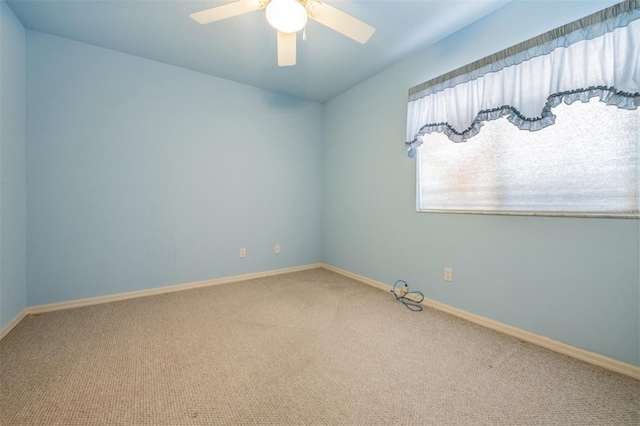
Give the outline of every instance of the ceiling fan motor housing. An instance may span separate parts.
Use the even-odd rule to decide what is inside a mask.
[[[269,24],[278,30],[284,33],[294,33],[305,27],[307,20],[307,10],[303,4],[296,0],[271,0],[266,8],[266,17]]]

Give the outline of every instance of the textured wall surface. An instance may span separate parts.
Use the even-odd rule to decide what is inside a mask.
[[[0,328],[6,325],[26,307],[26,164],[25,160],[26,150],[25,127],[25,30],[5,2],[1,0],[0,5]]]
[[[443,40],[419,54],[410,57],[327,103],[325,109],[325,166],[324,256],[327,263],[388,284],[403,278],[431,299],[538,334],[640,366],[639,307],[639,220],[432,214],[416,212],[416,164],[403,150],[406,126],[407,91],[410,87],[522,41],[606,7],[614,2],[514,2]],[[453,283],[442,280],[445,266],[453,269]]]
[[[322,128],[324,106],[101,48],[27,30],[28,203],[28,305],[35,305],[118,293],[321,262]],[[239,258],[240,247],[246,248],[247,258]],[[274,254],[274,244],[281,244],[281,254]]]

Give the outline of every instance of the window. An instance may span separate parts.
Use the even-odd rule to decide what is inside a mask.
[[[596,215],[637,217],[640,206],[640,109],[630,110],[620,109],[592,99],[589,103],[575,102],[571,105],[561,104],[554,109],[556,123],[536,132],[522,131],[503,118],[486,122],[478,134],[464,143],[453,143],[442,133],[433,133],[423,136],[423,143],[418,150],[418,209],[422,211],[442,211],[488,213],[568,215]]]
[[[411,158],[418,152],[418,210],[425,211],[547,215],[596,216],[640,218],[640,4],[640,0],[627,0],[430,80],[409,90],[406,146]]]

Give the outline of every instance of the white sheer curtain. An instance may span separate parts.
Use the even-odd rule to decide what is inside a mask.
[[[640,218],[640,62],[640,0],[624,2],[515,46],[410,89],[406,145],[411,158],[419,151],[418,180],[418,210],[425,211],[507,214],[594,216]]]
[[[626,109],[636,109],[640,104],[640,18],[640,6],[637,0],[625,2],[504,51],[412,89],[408,106],[407,148],[415,148],[423,142],[421,136],[433,132],[443,132],[454,142],[463,142],[479,132],[483,122],[507,115],[509,121],[523,130],[538,130],[554,123],[555,119],[552,108],[563,102],[570,103],[578,99],[584,101],[597,96],[601,101]]]

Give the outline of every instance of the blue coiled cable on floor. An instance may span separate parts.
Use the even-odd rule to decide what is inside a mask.
[[[420,304],[424,299],[423,293],[419,291],[408,291],[408,284],[403,280],[399,280],[395,282],[392,290],[390,290],[394,295],[397,300],[404,304],[410,310],[418,312],[423,310],[423,308]],[[407,291],[403,294],[399,294],[396,289],[399,285],[401,289],[402,288],[406,288]],[[415,295],[409,299],[408,297],[409,295]]]

